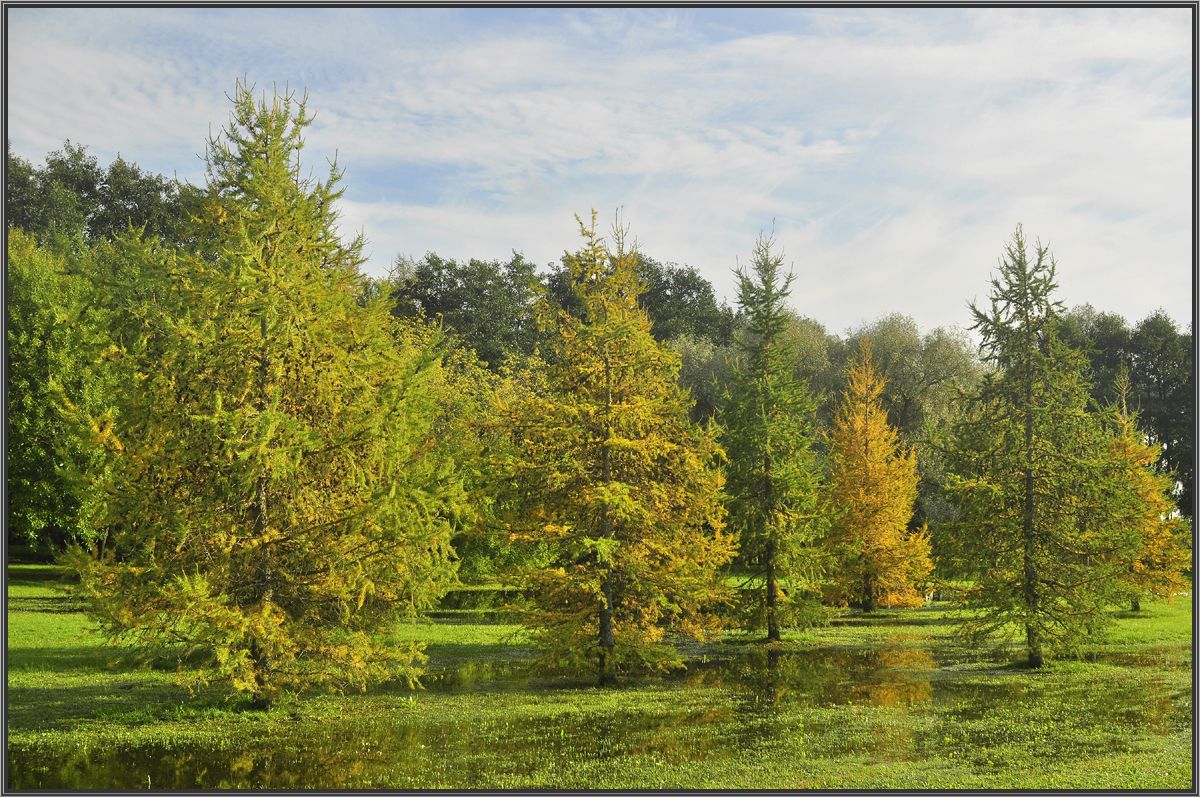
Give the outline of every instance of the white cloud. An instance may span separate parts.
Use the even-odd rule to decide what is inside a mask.
[[[318,118],[310,134],[311,163],[338,150],[350,180],[344,220],[372,239],[372,270],[382,271],[397,253],[501,258],[515,248],[542,264],[577,243],[571,215],[597,206],[605,219],[621,204],[644,248],[657,258],[695,264],[727,295],[734,260],[749,255],[757,232],[772,225],[801,276],[796,307],[837,330],[897,309],[928,325],[966,322],[965,301],[983,294],[1003,241],[1017,222],[1050,240],[1059,258],[1063,298],[1140,317],[1162,304],[1181,322],[1190,316],[1190,18],[1187,9],[1074,9],[479,10],[358,9],[9,10],[9,133],[17,152],[36,159],[69,136],[107,157],[118,150],[145,166],[195,179],[205,132],[226,119],[225,92],[236,75],[306,84]]]

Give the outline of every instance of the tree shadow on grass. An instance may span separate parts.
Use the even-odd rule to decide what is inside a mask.
[[[6,569],[8,586],[20,585],[33,586],[43,586],[54,583],[65,584],[78,581],[78,579],[68,574],[63,569],[43,565],[9,564]]]
[[[107,648],[95,646],[84,647],[76,646],[63,646],[61,647],[38,647],[34,648],[10,647],[7,652],[8,667],[10,672],[32,672],[41,671],[58,674],[88,672],[95,672],[99,674],[111,673],[116,667],[120,655],[117,651]]]
[[[185,687],[137,672],[127,672],[107,676],[102,683],[68,686],[10,686],[7,691],[7,706],[9,730],[40,730],[75,727],[80,720],[94,719],[125,726],[135,726],[162,719],[181,719],[184,715],[198,713],[224,704],[220,697],[210,693],[191,695]]]
[[[82,605],[79,601],[65,595],[8,596],[8,608],[10,612],[52,613],[56,614],[77,613],[81,611]]]

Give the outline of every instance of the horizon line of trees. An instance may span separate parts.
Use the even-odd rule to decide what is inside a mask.
[[[1053,256],[1017,229],[992,280],[990,305],[972,308],[981,350],[944,328],[922,335],[909,317],[891,314],[842,338],[787,308],[798,282],[769,237],[759,237],[749,268],[737,271],[737,308],[717,303],[711,285],[693,268],[660,263],[636,251],[619,219],[608,237],[580,218],[583,245],[542,278],[526,260],[454,262],[431,253],[380,281],[362,275],[361,239],[341,241],[335,226],[341,171],[316,181],[300,170],[306,102],[292,94],[258,98],[239,83],[229,125],[208,143],[206,187],[175,184],[119,160],[105,170],[71,144],[35,169],[8,153],[9,540],[71,545],[64,560],[80,574],[80,593],[107,634],[151,652],[173,651],[196,678],[219,677],[264,704],[282,691],[322,684],[342,689],[421,674],[421,646],[393,643],[390,624],[432,606],[456,580],[519,574],[533,605],[526,617],[550,669],[594,673],[603,684],[626,672],[679,666],[673,635],[707,639],[732,623],[781,640],[781,629],[820,622],[826,605],[917,606],[931,583],[963,582],[971,634],[1021,632],[1032,667],[1103,627],[1109,606],[1186,589],[1191,552],[1183,517],[1191,508],[1191,338],[1160,311],[1130,330],[1121,317],[1057,302]],[[730,590],[728,574],[742,575],[748,589]]]

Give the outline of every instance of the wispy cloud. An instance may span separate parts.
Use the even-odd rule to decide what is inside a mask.
[[[911,313],[924,325],[966,322],[965,302],[981,293],[1005,238],[1018,221],[1050,241],[1059,258],[1063,298],[1141,317],[1161,305],[1181,321],[1190,316],[1190,18],[1188,9],[356,9],[9,9],[9,135],[17,152],[38,159],[68,136],[109,157],[118,150],[149,167],[198,180],[204,134],[228,115],[224,95],[236,76],[308,87],[317,118],[309,139],[313,163],[339,150],[349,184],[343,222],[371,239],[372,269],[381,272],[397,254],[502,257],[514,248],[543,263],[578,243],[571,214],[598,207],[606,217],[619,205],[650,255],[697,266],[728,296],[735,259],[748,255],[759,230],[773,226],[801,278],[794,304],[838,330],[893,310]]]

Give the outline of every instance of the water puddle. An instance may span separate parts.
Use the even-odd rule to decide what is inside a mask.
[[[629,702],[613,702],[611,692],[530,675],[527,660],[513,659],[433,667],[415,694],[399,686],[382,689],[374,701],[395,701],[397,708],[319,722],[309,719],[242,730],[239,737],[179,744],[156,743],[120,746],[107,744],[50,755],[35,744],[9,744],[9,789],[268,789],[555,788],[562,783],[559,772],[584,772],[633,760],[660,766],[735,758],[752,760],[770,745],[803,743],[804,754],[898,761],[940,757],[950,749],[986,756],[1010,743],[1042,744],[1053,755],[1088,754],[1120,748],[1121,740],[1105,729],[1133,728],[1159,734],[1177,732],[1191,722],[1191,696],[1175,694],[1164,685],[1106,683],[1100,694],[1082,679],[1061,694],[1019,671],[990,667],[983,655],[968,667],[963,653],[934,654],[921,638],[898,638],[868,649],[777,647],[730,645],[691,661],[686,671],[660,679],[627,682]],[[1049,705],[1045,743],[1032,724],[995,722],[998,715]],[[438,707],[460,699],[512,710],[484,712],[468,720],[437,715]],[[1106,733],[1052,735],[1082,723]],[[548,701],[562,705],[559,714],[538,709]]]

